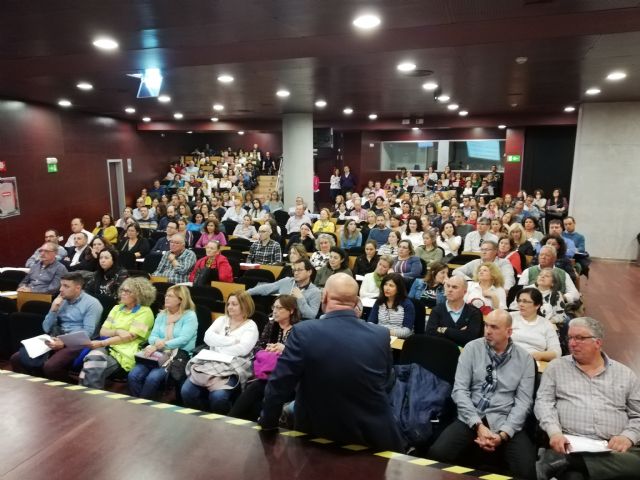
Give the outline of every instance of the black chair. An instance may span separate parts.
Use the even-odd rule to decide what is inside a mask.
[[[0,313],[4,313],[9,314],[13,313],[17,311],[17,304],[15,299],[11,299],[4,297],[0,297]]]
[[[254,302],[256,310],[257,311],[267,314],[267,316],[271,314],[273,304],[277,298],[276,296],[272,295],[251,295]]]
[[[269,319],[268,315],[264,313],[256,310],[251,318],[256,324],[259,332],[260,335],[268,323]]]
[[[153,247],[157,241],[161,238],[166,237],[166,232],[157,230],[151,232],[149,238],[149,242],[151,247]]]
[[[128,270],[128,276],[131,277],[141,277],[146,278],[150,281],[150,275],[148,272],[141,270]]]
[[[206,257],[206,252],[205,248],[195,247],[194,246],[193,250],[196,255],[196,258],[199,259],[204,257],[205,255]]]
[[[241,278],[252,278],[257,280],[260,282],[275,282],[275,277],[272,271],[259,269],[250,269],[252,270],[247,270]]]
[[[410,299],[414,306],[415,313],[414,330],[414,334],[420,335],[425,333],[426,321],[425,306],[418,300],[414,299]]]
[[[428,270],[428,266],[425,260],[419,257],[418,257],[421,263],[422,267],[421,273],[421,277],[424,277],[426,274]]]
[[[398,363],[403,364],[417,363],[434,374],[453,385],[460,351],[457,345],[450,340],[426,335],[413,335],[405,340]]]
[[[463,265],[472,261],[480,258],[480,256],[479,255],[467,254],[460,254],[450,259],[448,263],[451,264],[459,265]]]
[[[222,250],[221,253],[223,255],[230,261],[234,261],[238,263],[241,263],[245,261],[247,257],[247,255],[238,250],[232,249],[230,250]]]
[[[227,246],[229,246],[232,250],[236,250],[242,252],[249,251],[252,243],[250,240],[243,238],[234,238],[229,240]]]
[[[19,312],[27,313],[31,313],[46,316],[51,308],[51,303],[43,301],[39,301],[31,300],[33,301],[28,301],[23,304]]]
[[[153,274],[156,270],[162,258],[162,254],[158,253],[149,253],[145,258],[142,267],[143,270],[149,274]]]
[[[288,221],[290,217],[289,213],[287,211],[283,210],[278,210],[274,212],[273,213],[273,217],[278,225],[283,226],[285,226]]]
[[[9,350],[10,354],[16,352],[20,347],[22,340],[34,337],[43,334],[42,324],[45,316],[33,313],[16,312],[10,315],[8,319],[9,341]]]
[[[213,312],[220,313],[224,313],[226,304],[223,300],[216,300],[211,298],[205,297],[191,297],[196,305],[201,305],[207,308]]]
[[[364,254],[364,247],[360,246],[358,247],[353,247],[347,250],[350,257],[351,256],[358,256]]]
[[[191,286],[189,288],[192,298],[206,298],[218,301],[222,301],[224,300],[222,292],[217,288],[209,286]]]
[[[174,285],[174,283],[168,282],[158,282],[153,284],[156,289],[157,293],[159,294],[161,293],[164,297],[164,295],[169,288]]]
[[[205,306],[200,304],[196,304],[196,313],[198,321],[198,329],[196,341],[196,345],[200,345],[204,343],[204,335],[207,329],[211,326],[212,322],[212,317],[211,319],[212,311]]]
[[[7,290],[9,291],[13,291],[17,290],[19,283],[23,280],[27,273],[20,270],[6,270],[0,273],[0,290],[3,291]]]
[[[238,222],[231,220],[226,220],[222,222],[221,222],[225,229],[226,234],[228,235],[232,235],[235,229],[238,224]]]
[[[99,332],[102,325],[108,316],[110,312],[118,303],[116,299],[110,296],[101,294],[98,294],[94,296],[100,303],[103,309],[99,323],[96,327],[96,333]]]
[[[193,237],[192,245],[195,245],[198,241],[202,234],[201,232],[192,231]]]

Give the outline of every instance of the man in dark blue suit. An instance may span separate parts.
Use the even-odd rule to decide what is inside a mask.
[[[291,398],[297,386],[295,406],[295,429],[346,444],[359,444],[380,450],[404,451],[404,442],[393,417],[387,394],[393,383],[393,366],[388,329],[361,321],[354,311],[358,303],[358,285],[350,276],[340,273],[330,277],[322,293],[322,308],[325,314],[321,319],[302,322],[296,325],[287,339],[285,351],[281,356],[266,388],[263,409],[259,422],[263,429],[276,429],[283,404]]]

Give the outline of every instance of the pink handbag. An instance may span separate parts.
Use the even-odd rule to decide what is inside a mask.
[[[275,368],[278,359],[281,354],[274,352],[269,352],[265,350],[260,350],[256,353],[253,366],[254,374],[255,378],[266,380]]]

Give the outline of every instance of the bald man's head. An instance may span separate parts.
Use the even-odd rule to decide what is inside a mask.
[[[352,277],[344,273],[337,273],[328,278],[323,290],[322,297],[322,310],[326,313],[336,310],[353,310],[356,306],[358,302],[358,284]]]

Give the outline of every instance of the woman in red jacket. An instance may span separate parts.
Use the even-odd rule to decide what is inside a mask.
[[[231,266],[227,258],[220,253],[220,243],[214,240],[208,243],[205,248],[206,252],[206,256],[198,260],[195,264],[193,269],[190,274],[189,279],[193,283],[199,270],[206,268],[209,268],[217,271],[218,277],[218,281],[232,283],[233,281],[233,274]]]

